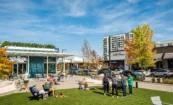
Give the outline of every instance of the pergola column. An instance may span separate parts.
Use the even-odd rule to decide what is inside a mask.
[[[78,66],[78,62],[77,64],[77,68],[80,68]]]
[[[13,70],[12,71],[12,76],[14,73],[14,63],[12,66]]]
[[[29,74],[29,69],[30,67],[29,68],[30,62],[29,64],[30,59],[29,61],[29,55],[28,58],[28,72]]]
[[[63,73],[65,73],[65,66],[64,57],[63,60]]]
[[[57,75],[57,64],[58,58],[56,56],[56,60],[55,67],[56,71],[55,71]]]
[[[17,77],[18,75],[18,70],[19,72],[18,68],[19,70],[18,64],[17,62]]]
[[[48,77],[48,55],[47,57],[47,79]]]
[[[23,71],[23,67],[24,65],[22,63],[22,73],[25,73]]]

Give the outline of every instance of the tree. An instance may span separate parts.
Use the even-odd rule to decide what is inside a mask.
[[[4,49],[0,47],[0,78],[7,78],[8,76],[11,72],[13,68],[12,65],[15,63],[11,61],[5,56],[7,55],[6,48]]]
[[[138,64],[142,69],[144,68],[151,67],[155,66],[155,62],[157,61],[154,60],[154,56],[156,52],[156,51],[153,50],[154,46],[154,42],[152,40],[153,32],[149,25],[146,24],[142,26],[137,26],[136,29],[132,29],[132,31],[130,32],[132,32],[134,36],[133,36],[132,40],[127,40],[125,41],[126,47],[123,49],[126,51],[128,59],[128,63],[131,64]]]
[[[91,48],[87,40],[85,39],[81,49],[83,57],[84,57],[88,60],[90,60],[92,55],[91,54]]]
[[[87,40],[85,39],[81,49],[83,57],[85,57],[85,58],[88,63],[91,62],[93,67],[96,68],[98,68],[98,66],[100,62],[99,61],[99,57],[98,53],[94,50],[92,50]],[[83,66],[84,67],[88,67],[88,64],[85,63]]]

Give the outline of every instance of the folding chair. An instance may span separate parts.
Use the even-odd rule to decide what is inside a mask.
[[[166,103],[161,101],[160,98],[160,96],[153,96],[155,97],[151,97],[151,98],[153,105],[173,105],[173,104]]]

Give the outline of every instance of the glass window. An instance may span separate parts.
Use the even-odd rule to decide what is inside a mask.
[[[163,47],[165,45],[161,44],[160,43],[160,47]]]
[[[172,46],[172,43],[168,43],[168,46]]]

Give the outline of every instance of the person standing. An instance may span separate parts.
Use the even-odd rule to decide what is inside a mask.
[[[114,74],[113,74],[111,79],[112,81],[112,97],[114,97],[114,89],[116,91],[116,95],[118,99],[118,77]]]
[[[26,71],[25,74],[24,73],[23,77],[25,88],[26,93],[27,92],[29,80],[29,75]]]
[[[109,92],[109,85],[108,74],[105,73],[104,75],[103,82],[104,94],[106,97],[106,90],[108,94]]]
[[[126,88],[127,84],[125,76],[121,73],[120,72],[122,86],[123,96],[125,99],[126,95]]]
[[[128,75],[128,83],[129,91],[129,95],[132,95],[132,91],[133,83],[133,78],[129,72]]]

